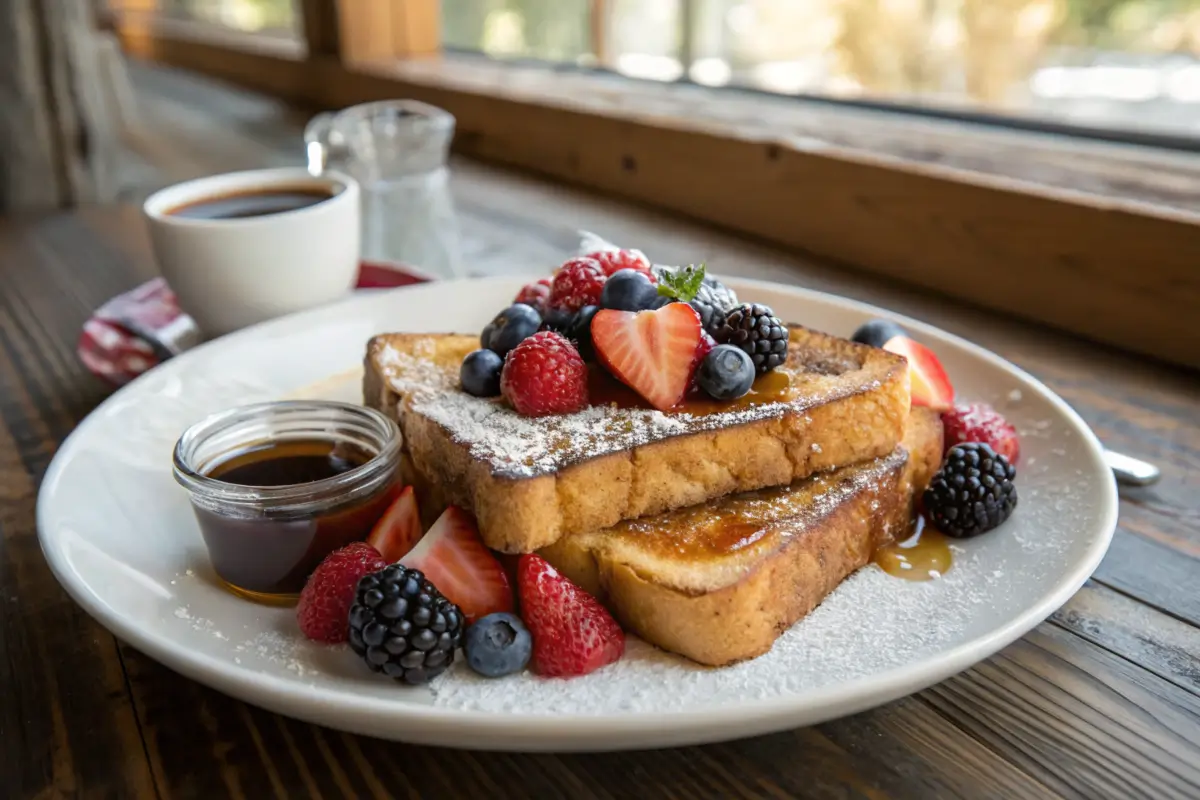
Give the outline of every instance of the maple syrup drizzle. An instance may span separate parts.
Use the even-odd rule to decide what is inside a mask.
[[[788,399],[792,382],[791,376],[786,371],[776,370],[758,377],[747,394],[739,398],[728,401],[711,400],[698,392],[689,395],[683,402],[664,413],[671,414],[687,414],[698,416],[733,411]],[[592,405],[602,405],[625,409],[650,409],[654,408],[633,390],[609,375],[603,368],[593,365],[589,369],[588,384],[589,400]]]
[[[914,581],[927,581],[942,577],[951,568],[952,558],[948,537],[930,526],[926,525],[923,517],[917,516],[913,534],[906,539],[877,549],[872,560],[886,573],[898,578]]]

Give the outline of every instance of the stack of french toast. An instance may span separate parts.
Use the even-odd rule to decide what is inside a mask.
[[[870,562],[877,549],[911,534],[916,501],[942,463],[941,378],[932,379],[894,334],[887,349],[783,322],[762,304],[740,302],[728,288],[701,270],[654,268],[635,252],[618,251],[566,262],[554,277],[531,284],[481,333],[390,333],[371,338],[365,358],[364,402],[396,419],[403,435],[404,481],[416,487],[427,520],[452,504],[473,513],[484,545],[500,554],[535,553],[603,604],[624,629],[662,648],[706,665],[726,665],[760,655],[850,575]]]

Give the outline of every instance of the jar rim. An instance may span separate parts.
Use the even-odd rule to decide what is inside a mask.
[[[210,414],[189,426],[178,439],[173,450],[173,471],[176,481],[193,494],[209,501],[236,506],[270,506],[277,509],[295,509],[328,500],[369,484],[396,467],[401,445],[401,433],[395,421],[378,410],[346,402],[326,400],[282,400],[237,406]],[[378,442],[373,456],[365,462],[339,474],[309,482],[268,486],[250,486],[231,483],[203,474],[204,465],[195,463],[196,450],[207,441],[242,424],[273,417],[295,421],[313,419],[324,424],[351,423]],[[237,449],[236,445],[225,450],[231,452]]]

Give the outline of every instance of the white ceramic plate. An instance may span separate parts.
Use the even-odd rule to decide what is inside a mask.
[[[368,336],[382,331],[478,331],[523,282],[508,278],[425,285],[357,296],[338,304],[274,321],[221,338],[169,361],[110,397],[60,447],[41,488],[37,513],[42,547],[54,573],[81,606],[120,638],[186,676],[270,710],[348,731],[427,744],[511,750],[594,750],[644,748],[723,740],[805,725],[863,710],[931,685],[981,660],[1024,634],[1062,605],[1089,577],[1107,549],[1117,518],[1117,492],[1094,435],[1067,405],[1030,376],[978,347],[910,319],[894,317],[941,356],[961,398],[993,402],[1022,433],[1018,510],[1004,527],[954,547],[955,565],[943,579],[919,584],[892,578],[871,565],[852,577],[763,657],[724,670],[703,669],[631,639],[625,659],[582,679],[542,681],[527,674],[489,681],[473,677],[461,661],[431,687],[407,688],[373,675],[344,647],[321,647],[302,640],[289,610],[257,606],[231,596],[216,585],[184,490],[172,481],[171,448],[184,427],[204,415],[232,405],[296,395],[357,398],[359,368]],[[729,281],[743,299],[769,303],[782,318],[847,337],[861,322],[887,312],[831,296],[767,283]]]

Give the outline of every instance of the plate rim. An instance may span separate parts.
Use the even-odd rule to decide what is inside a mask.
[[[1089,580],[1109,548],[1117,526],[1119,499],[1115,479],[1106,468],[1098,489],[1104,505],[1097,536],[1070,569],[1058,578],[1054,589],[1033,606],[990,631],[937,654],[876,673],[823,687],[819,697],[797,693],[676,710],[635,710],[597,714],[528,712],[506,713],[442,707],[420,703],[378,705],[367,695],[286,681],[202,652],[186,651],[168,637],[152,635],[111,610],[90,585],[74,579],[68,560],[52,543],[46,527],[54,492],[77,442],[106,407],[134,393],[150,372],[123,386],[97,405],[60,443],[39,487],[35,509],[38,541],[52,574],[72,599],[114,636],[181,675],[241,700],[298,719],[366,735],[438,745],[461,746],[464,730],[476,749],[543,751],[590,751],[687,745],[757,735],[813,724],[864,711],[930,687],[986,659],[1033,629],[1065,604]],[[822,291],[765,280],[730,276],[722,279],[736,291],[783,293],[850,312],[891,319],[913,332],[948,339],[971,355],[1030,383],[1068,421],[1096,463],[1102,465],[1103,446],[1090,427],[1066,401],[1030,373],[978,344],[918,319],[873,304]],[[196,352],[301,323],[305,317],[333,314],[369,300],[353,295],[331,304],[279,317],[203,343],[173,360],[186,365]],[[372,292],[369,299],[390,292],[437,291],[444,285],[515,284],[529,276],[518,274],[433,282]],[[628,747],[620,742],[597,746],[594,742],[620,736],[635,737]],[[339,718],[330,722],[328,711]]]

